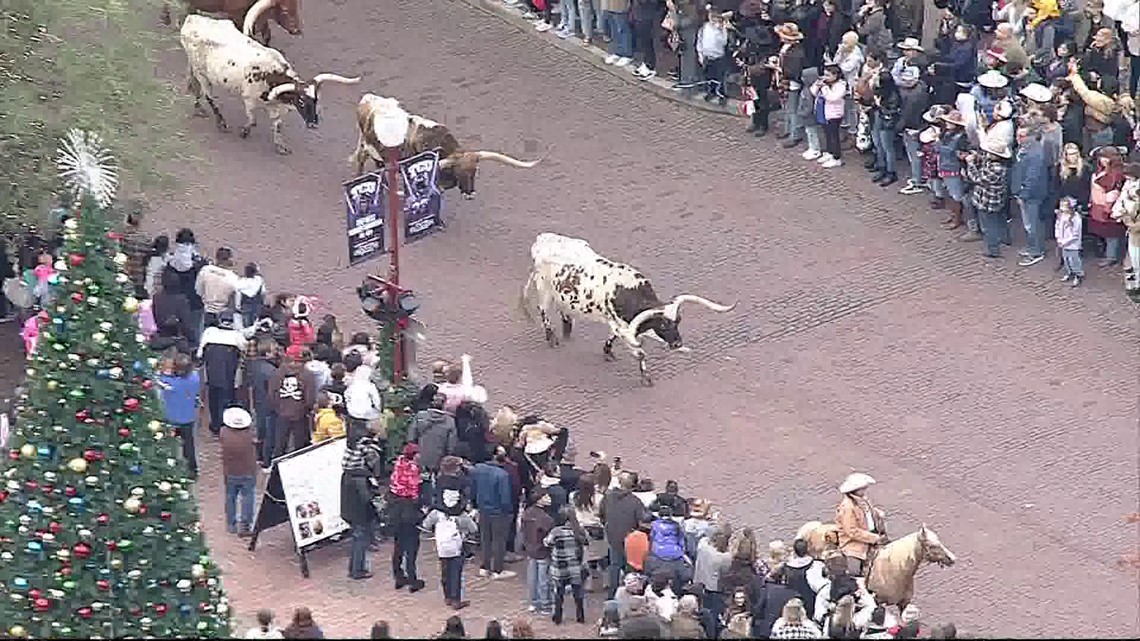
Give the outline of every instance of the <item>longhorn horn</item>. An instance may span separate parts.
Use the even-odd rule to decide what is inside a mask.
[[[288,92],[295,91],[297,87],[295,83],[285,83],[274,87],[269,91],[266,97],[266,102],[277,100],[280,96],[280,95]]]
[[[517,168],[532,168],[541,162],[544,158],[532,161],[522,161],[502,153],[489,151],[477,151],[475,154],[479,160],[493,160]]]
[[[655,307],[647,309],[637,314],[629,324],[630,335],[635,338],[641,333],[640,326],[647,321],[654,315],[665,313],[666,307]]]
[[[700,296],[685,294],[677,296],[673,301],[664,307],[664,315],[668,318],[676,320],[681,306],[685,303],[697,303],[715,312],[727,312],[733,310],[737,304],[735,302],[731,305],[720,305]]]
[[[439,169],[447,169],[451,167],[456,164],[456,160],[451,157],[447,157],[440,160],[438,164]]]
[[[247,11],[244,19],[243,28],[243,34],[252,38],[254,26],[264,13],[276,4],[278,0],[257,0]]]
[[[311,82],[318,90],[323,82],[330,82],[347,85],[354,85],[359,83],[361,79],[359,76],[354,78],[348,78],[337,74],[329,73],[320,73],[313,77]]]

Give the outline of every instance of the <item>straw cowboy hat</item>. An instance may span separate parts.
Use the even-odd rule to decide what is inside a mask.
[[[844,481],[839,487],[840,494],[847,494],[864,489],[876,483],[875,479],[864,473],[856,473],[848,474]]]
[[[917,38],[909,37],[895,45],[902,50],[910,50],[922,52],[925,51]]]
[[[942,115],[948,112],[947,106],[939,105],[933,105],[922,116],[922,118],[925,122],[933,124],[937,123]]]
[[[921,143],[926,144],[933,143],[937,139],[938,135],[937,129],[933,127],[929,127],[920,132],[918,138]]]
[[[1053,97],[1052,91],[1047,87],[1038,83],[1030,83],[1019,91],[1019,95],[1031,101],[1039,103],[1048,103],[1052,101]]]
[[[978,84],[986,88],[997,89],[1006,87],[1009,83],[1008,78],[1000,72],[995,70],[989,70],[979,76],[977,79]]]
[[[770,561],[777,564],[785,561],[788,556],[788,548],[782,540],[774,540],[769,543],[769,548],[768,553]]]
[[[526,454],[534,455],[543,453],[549,450],[553,443],[553,439],[546,433],[545,429],[554,427],[549,424],[541,421],[527,427],[524,437],[525,444],[523,449]]]
[[[953,109],[946,113],[940,116],[940,119],[945,122],[955,124],[964,128],[967,124],[963,115],[957,109]]]
[[[992,138],[984,138],[979,145],[981,150],[1002,158],[1007,159],[1012,158],[1012,152],[1009,146],[999,141]]]
[[[773,29],[782,40],[796,41],[803,40],[805,36],[804,35],[797,24],[792,22],[787,22]]]
[[[995,119],[999,118],[1002,119],[1009,119],[1014,114],[1014,104],[1009,100],[1003,99],[995,104],[993,112]]]
[[[227,427],[234,429],[246,429],[250,427],[252,423],[251,415],[245,409],[238,407],[229,407],[223,413],[223,424]]]

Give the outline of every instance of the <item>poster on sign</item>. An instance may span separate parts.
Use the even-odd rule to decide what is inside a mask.
[[[411,242],[443,227],[442,212],[443,195],[437,184],[440,160],[438,151],[431,150],[400,161],[399,167],[404,186],[405,242]]]
[[[350,265],[356,265],[384,253],[385,194],[380,176],[375,173],[370,173],[344,183],[345,199],[347,212],[346,225]]]
[[[342,437],[324,441],[277,460],[275,464],[280,477],[284,500],[297,549],[303,548],[347,531],[351,527],[340,517],[340,482],[342,471],[342,462],[346,449],[346,439]]]

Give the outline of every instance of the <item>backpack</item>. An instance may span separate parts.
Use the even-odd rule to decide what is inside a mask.
[[[460,533],[457,521],[457,517],[445,515],[435,524],[434,535],[437,551],[437,556],[441,558],[454,558],[462,555],[463,537]]]

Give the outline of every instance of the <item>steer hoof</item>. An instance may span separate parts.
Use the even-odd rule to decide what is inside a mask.
[[[251,132],[252,127],[248,125],[242,127],[239,132],[239,137],[243,139],[248,138]]]
[[[228,124],[224,120],[220,120],[216,122],[217,129],[221,132],[228,132],[229,128]]]
[[[646,387],[650,387],[654,386],[653,379],[647,374],[643,373],[641,377],[641,381],[642,385]]]
[[[616,357],[613,353],[612,351],[605,351],[604,353],[604,357],[606,361],[610,361],[611,362],[616,361]]]
[[[550,347],[557,347],[559,344],[559,340],[557,336],[552,329],[546,329],[545,332],[546,341]]]
[[[203,106],[199,104],[200,105],[195,105],[193,112],[193,116],[199,118],[205,118],[209,116],[209,114]]]
[[[285,145],[281,143],[276,143],[274,146],[275,152],[280,155],[287,155],[291,154],[291,149]]]

